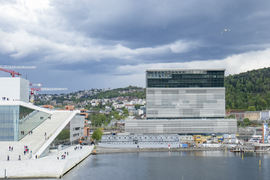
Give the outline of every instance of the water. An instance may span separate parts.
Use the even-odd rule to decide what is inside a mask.
[[[64,180],[90,179],[101,180],[107,180],[111,179],[120,180],[181,180],[262,180],[270,180],[270,155],[266,154],[262,155],[250,154],[245,154],[243,161],[241,154],[237,154],[229,152],[213,152],[209,151],[207,152],[152,152],[130,153],[108,154],[102,154],[94,156],[91,156],[76,167],[63,177]],[[259,166],[259,160],[261,160],[261,169]]]

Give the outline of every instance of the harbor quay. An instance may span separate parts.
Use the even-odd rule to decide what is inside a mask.
[[[46,156],[38,159],[18,160],[19,159],[14,160],[10,159],[9,161],[5,160],[0,160],[0,178],[59,178],[61,177],[91,154],[95,146],[83,145],[75,145],[61,150],[53,150]]]
[[[244,152],[251,152],[268,153],[270,148],[270,144],[266,143],[262,144],[257,141],[254,141],[254,135],[250,136],[249,142],[239,136],[234,135],[236,134],[228,135],[230,134],[210,135],[190,135],[168,134],[136,134],[120,133],[112,135],[108,134],[104,135],[101,140],[97,147],[97,153],[131,152],[150,151],[209,151],[221,151]]]

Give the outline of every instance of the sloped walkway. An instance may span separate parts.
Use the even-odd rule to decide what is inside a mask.
[[[52,111],[52,115],[50,119],[49,118],[33,130],[33,133],[27,135],[19,141],[18,142],[10,141],[8,142],[4,141],[0,142],[0,161],[7,161],[7,157],[9,156],[9,160],[12,161],[17,161],[21,156],[21,160],[25,160],[28,159],[33,158],[36,156],[39,158],[41,154],[45,151],[57,136],[70,121],[78,112],[79,111]],[[29,150],[29,153],[24,154],[24,146],[28,146]],[[9,146],[13,146],[13,151],[9,151]]]

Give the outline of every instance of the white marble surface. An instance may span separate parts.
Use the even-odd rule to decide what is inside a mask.
[[[75,145],[60,151],[50,153],[48,156],[39,159],[17,160],[10,161],[4,160],[0,160],[0,178],[4,178],[5,176],[8,178],[32,178],[53,177],[57,178],[60,177],[83,160],[85,158],[90,155],[94,147],[95,146],[82,146],[82,149],[74,150]],[[61,159],[61,155],[65,152],[69,152],[65,159]],[[59,157],[59,160],[56,158]]]
[[[10,161],[18,160],[20,154],[22,160],[25,160],[35,156],[36,155],[40,155],[52,142],[56,137],[68,123],[75,115],[78,111],[54,111],[51,117],[51,119],[48,119],[34,129],[32,134],[28,134],[23,138],[19,141],[0,141],[0,161],[3,160],[7,160],[7,156],[11,157],[10,158]],[[29,150],[28,154],[24,155],[24,146],[28,146]],[[13,151],[9,151],[8,149],[9,145],[13,147]],[[30,151],[32,151],[32,156],[30,152]],[[46,133],[46,139],[45,136],[45,131]]]

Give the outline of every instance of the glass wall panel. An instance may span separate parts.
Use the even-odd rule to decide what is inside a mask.
[[[189,70],[172,71],[169,70],[165,71],[147,71],[146,77],[147,79],[147,87],[150,88],[156,87],[159,88],[164,88],[169,87],[167,88],[188,87],[224,87],[224,70]]]
[[[47,119],[50,115],[50,114],[36,110],[35,110],[20,106],[20,116],[19,123],[18,136],[18,140],[22,139],[25,136],[32,130],[38,126]]]
[[[33,130],[35,128],[47,119],[47,118],[51,115],[44,112],[39,111],[31,109],[21,106],[0,106],[0,141],[17,141],[21,139],[29,133],[29,131]]]
[[[12,141],[16,140],[16,122],[18,122],[19,114],[19,106],[0,106],[0,141]]]

